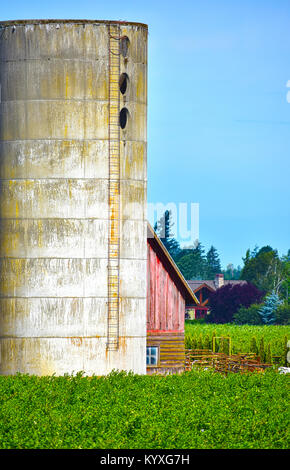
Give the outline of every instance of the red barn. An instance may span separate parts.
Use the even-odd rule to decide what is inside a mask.
[[[166,249],[150,225],[148,223],[147,249],[148,247],[147,264],[147,368],[147,374],[158,373],[170,373],[180,372],[184,370],[185,355],[184,340],[184,330],[185,308],[185,304],[199,304],[197,299]]]

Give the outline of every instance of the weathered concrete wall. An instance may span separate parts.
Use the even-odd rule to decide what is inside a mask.
[[[121,57],[121,71],[128,74],[129,82],[125,95],[121,95],[121,107],[125,105],[130,112],[126,129],[121,130],[121,183],[120,296],[120,348],[116,351],[106,351],[107,320],[108,212],[108,32],[109,22],[34,21],[0,23],[0,160],[1,182],[0,205],[1,217],[0,248],[0,339],[1,347],[0,374],[13,374],[17,371],[42,375],[70,373],[82,370],[89,374],[105,374],[114,369],[132,370],[137,373],[146,373],[146,187],[147,54],[147,27],[131,23],[121,25],[121,33],[130,39],[128,58]]]

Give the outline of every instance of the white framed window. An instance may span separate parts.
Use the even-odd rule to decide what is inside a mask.
[[[154,346],[150,346],[146,348],[146,363],[149,367],[150,366],[158,365],[158,352],[159,348]]]

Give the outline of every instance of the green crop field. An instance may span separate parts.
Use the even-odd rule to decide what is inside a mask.
[[[75,376],[51,377],[39,377],[23,375],[0,377],[0,445],[2,449],[56,449],[60,448],[85,449],[91,448],[108,449],[253,449],[284,449],[289,447],[289,391],[287,387],[289,378],[272,370],[267,371],[263,374],[230,374],[226,376],[209,371],[196,370],[179,375],[163,376],[141,376],[114,372],[105,377],[82,377],[80,373]]]
[[[185,331],[186,347],[191,348],[193,338],[194,340],[194,345],[197,346],[198,340],[202,340],[204,347],[205,345],[207,335],[211,340],[214,330],[217,336],[228,336],[231,338],[232,346],[232,353],[236,353],[251,352],[251,341],[253,337],[255,337],[258,345],[263,336],[266,348],[269,343],[271,346],[271,351],[274,356],[281,356],[280,364],[284,365],[286,352],[285,348],[287,339],[290,340],[290,327],[288,326],[276,325],[266,326],[223,324],[211,324],[201,323],[194,321],[185,321]]]

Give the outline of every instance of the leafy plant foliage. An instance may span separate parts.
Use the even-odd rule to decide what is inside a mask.
[[[113,372],[105,377],[82,377],[81,372],[75,376],[53,377],[40,377],[21,375],[0,378],[0,447],[6,449],[182,449],[277,448],[288,448],[287,436],[288,424],[287,416],[288,404],[287,377],[271,371],[264,374],[230,374],[226,376],[208,371],[195,371],[166,377],[154,376],[139,376],[131,374]]]
[[[233,323],[240,325],[246,324],[251,325],[262,325],[262,320],[260,315],[259,312],[263,304],[253,304],[249,307],[240,307],[237,311],[233,316]]]
[[[258,289],[253,285],[249,283],[243,284],[227,284],[224,286],[209,294],[210,314],[207,318],[207,321],[211,323],[228,323],[233,320],[233,316],[241,306],[248,307],[254,303],[260,303],[263,297],[264,293]]]
[[[288,301],[288,289],[290,281],[290,249],[288,252],[287,256],[279,258],[277,250],[274,249],[270,246],[265,246],[260,249],[257,247],[251,252],[247,250],[245,258],[243,258],[244,264],[241,274],[241,279],[246,280],[252,283],[260,289],[268,293],[272,293],[273,291],[277,294],[281,294]]]

